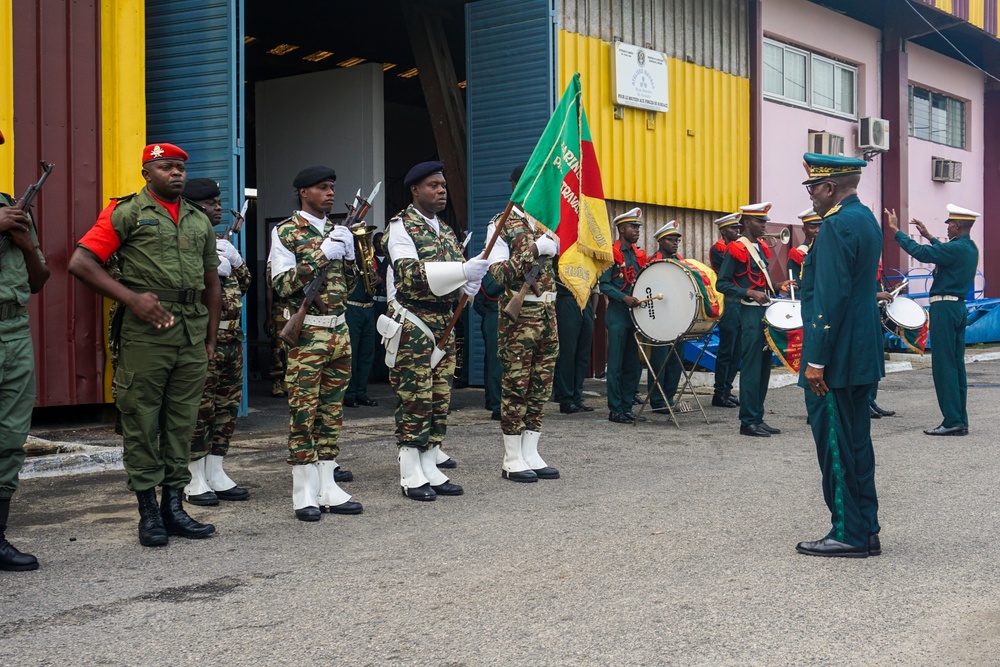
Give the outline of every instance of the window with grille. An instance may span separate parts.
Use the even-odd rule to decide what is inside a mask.
[[[921,139],[962,149],[966,148],[966,110],[964,101],[931,91],[914,85],[909,85],[909,135]]]

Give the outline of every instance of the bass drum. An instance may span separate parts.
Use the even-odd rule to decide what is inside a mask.
[[[683,336],[698,337],[709,333],[715,328],[716,320],[704,316],[702,291],[699,287],[701,279],[693,271],[674,261],[666,260],[649,264],[641,270],[637,277],[631,294],[640,300],[650,299],[641,305],[631,309],[631,316],[637,329],[653,342],[670,343]],[[662,293],[663,299],[654,299]]]
[[[886,304],[885,309],[886,317],[899,328],[909,330],[918,330],[922,328],[927,321],[927,313],[922,306],[910,298],[902,296],[896,296],[893,301]]]

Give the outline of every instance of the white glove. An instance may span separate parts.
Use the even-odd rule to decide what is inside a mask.
[[[488,260],[480,256],[465,261],[462,266],[465,276],[468,282],[473,282],[480,283],[485,275],[488,271],[490,264]]]
[[[535,245],[538,251],[538,257],[547,256],[551,257],[558,254],[558,246],[556,242],[547,236],[543,236],[535,240]]]
[[[335,240],[328,236],[328,237],[324,239],[321,245],[321,249],[328,260],[334,260],[343,259],[346,253],[346,247],[344,243],[339,240]]]
[[[231,275],[232,271],[232,267],[230,262],[227,257],[223,256],[220,259],[220,264],[217,270],[220,278],[227,278]]]
[[[353,261],[355,257],[354,250],[354,237],[349,228],[345,226],[338,225],[328,234],[328,239],[342,243],[344,247],[344,253],[336,259],[342,258],[346,260]]]
[[[468,281],[462,288],[463,292],[471,298],[476,296],[480,289],[481,285],[481,279],[476,281]]]
[[[229,262],[233,270],[234,269],[238,268],[245,262],[239,253],[239,252],[231,242],[225,239],[217,239],[217,250],[220,254],[220,257],[225,257]]]

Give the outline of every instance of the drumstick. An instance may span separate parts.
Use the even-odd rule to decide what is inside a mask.
[[[795,299],[795,292],[794,294],[795,285],[793,271],[792,269],[789,269],[789,278],[791,282],[790,287],[790,299],[793,300]]]
[[[662,293],[655,295],[639,301],[634,307],[638,307],[644,304],[653,300],[662,300],[664,297]]]

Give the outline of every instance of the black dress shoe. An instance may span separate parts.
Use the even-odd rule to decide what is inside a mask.
[[[174,535],[191,539],[199,539],[206,538],[215,532],[214,525],[201,523],[195,520],[186,513],[183,508],[182,497],[183,493],[182,489],[167,487],[162,487],[162,496],[160,511],[164,527],[169,535]]]
[[[21,552],[8,542],[4,537],[0,537],[0,570],[7,571],[27,571],[39,569],[39,564],[35,556]]]
[[[310,522],[320,521],[321,517],[321,511],[319,507],[311,506],[295,510],[295,515],[298,520]]]
[[[632,405],[636,406],[640,406],[642,405],[644,401],[643,400],[639,395],[635,395],[632,400]]]
[[[215,494],[219,500],[232,501],[242,501],[247,500],[249,496],[249,492],[247,489],[236,486],[224,491],[216,491]]]
[[[608,421],[610,422],[624,424],[630,424],[635,423],[626,414],[618,413],[609,413]]]
[[[968,430],[966,426],[944,427],[943,425],[932,429],[923,430],[926,435],[937,436],[964,436],[968,434]]]
[[[580,409],[580,411],[585,412],[593,412],[594,410],[595,409],[582,403],[575,403],[576,407]]]
[[[869,541],[868,546],[869,556],[879,556],[882,552],[881,548],[880,541],[878,534],[873,534],[869,536]]]
[[[713,396],[711,405],[715,407],[731,408],[738,407],[738,403],[734,403],[727,397],[722,397],[717,395]]]
[[[347,501],[339,505],[322,507],[320,511],[336,514],[345,514],[343,515],[359,514],[363,512],[363,507],[361,503],[351,501]]]
[[[402,495],[411,499],[419,501],[434,501],[436,498],[436,493],[429,483],[417,487],[408,489],[401,486]]]
[[[567,414],[574,414],[579,413],[584,411],[575,404],[570,404],[566,405],[560,405],[560,413]]]
[[[216,492],[210,491],[205,492],[205,493],[193,495],[186,495],[185,500],[190,504],[200,506],[215,506],[219,505],[219,498]]]
[[[761,428],[771,434],[780,434],[782,430],[770,426],[765,422],[761,422],[759,425]]]
[[[354,408],[358,406],[358,402],[356,400],[352,399],[344,399],[343,404],[344,407]]]
[[[500,421],[501,419],[501,415],[499,411],[493,411],[491,415],[491,419],[495,421]]]
[[[741,435],[756,437],[770,437],[770,433],[764,429],[758,424],[751,424],[749,425],[741,425],[739,431]]]
[[[559,470],[553,467],[548,466],[538,469],[533,469],[533,471],[539,479],[558,479],[560,476]]]
[[[533,483],[538,481],[539,477],[533,470],[529,470],[514,472],[501,469],[502,478],[512,481],[523,483]]]
[[[875,409],[871,404],[870,407],[870,418],[873,419],[880,419],[883,415]]]
[[[827,537],[817,541],[797,543],[796,549],[799,553],[816,556],[829,557],[862,558],[869,557],[869,546],[858,547],[840,542]]]
[[[740,402],[738,398],[734,395],[732,393],[728,394],[726,398],[737,407],[740,406]]]
[[[435,465],[440,469],[452,469],[457,468],[457,463],[453,458],[449,458],[444,461]]]
[[[369,407],[374,407],[378,406],[378,401],[374,399],[371,399],[367,397],[363,397],[365,398],[360,398],[355,401],[359,405]]]
[[[340,483],[352,482],[354,479],[353,473],[339,466],[334,470],[334,481],[339,484]]]
[[[634,422],[648,422],[647,418],[637,415],[630,411],[625,413],[624,412],[624,416]]]
[[[448,482],[436,486],[432,485],[431,487],[437,495],[448,496],[459,496],[464,494],[464,490],[462,486]]]
[[[897,413],[893,410],[888,410],[881,408],[878,404],[873,401],[870,402],[870,407],[880,414],[881,416],[890,417],[895,415]]]

